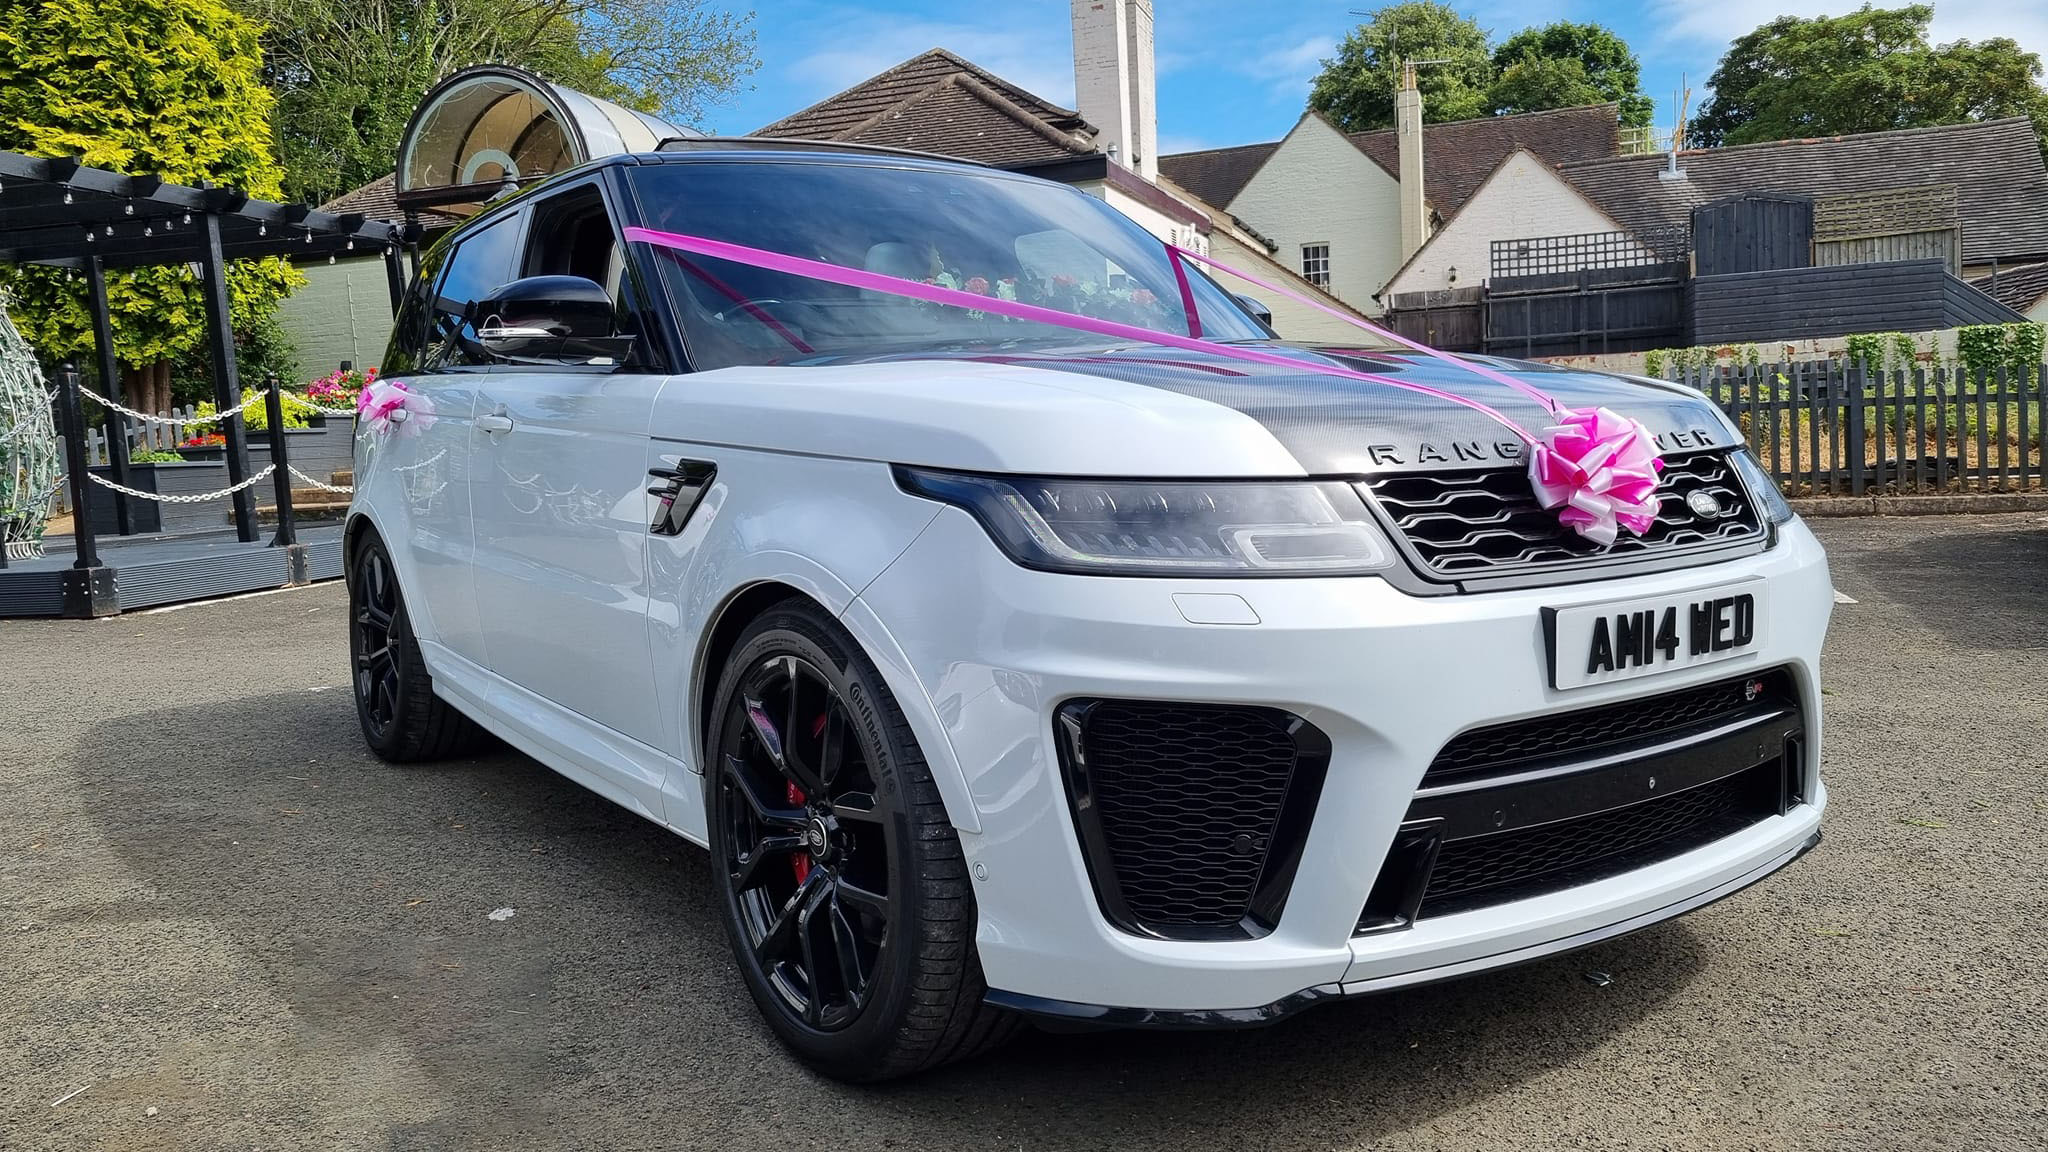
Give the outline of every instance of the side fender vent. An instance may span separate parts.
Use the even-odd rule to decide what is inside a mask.
[[[647,489],[648,494],[657,497],[660,503],[650,527],[653,534],[673,536],[680,534],[715,476],[716,466],[710,462],[671,457],[663,457],[668,466],[649,469],[649,475],[658,482]]]

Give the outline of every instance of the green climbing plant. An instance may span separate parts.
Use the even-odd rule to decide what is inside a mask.
[[[262,79],[257,26],[222,0],[41,0],[31,4],[0,4],[0,148],[45,156],[78,155],[86,165],[192,184],[206,180],[267,200],[281,196],[281,170],[271,151],[271,92]],[[200,285],[183,264],[109,273],[108,291],[117,358],[127,369],[157,368],[197,347],[205,331]],[[46,362],[90,358],[92,332],[83,278],[63,270],[35,267],[6,271],[0,283],[12,288],[22,332]],[[249,330],[302,280],[283,259],[235,262],[227,269],[234,328]],[[163,372],[163,395],[137,398],[138,402],[168,404],[168,372]]]

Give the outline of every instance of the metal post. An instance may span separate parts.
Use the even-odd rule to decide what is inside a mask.
[[[75,363],[65,362],[59,372],[59,411],[66,450],[67,468],[73,503],[73,535],[77,559],[61,576],[61,613],[67,617],[87,618],[111,615],[119,611],[113,570],[100,565],[89,505],[91,484],[87,472],[86,435]]]
[[[406,276],[403,265],[403,256],[397,245],[387,247],[384,255],[391,306],[394,317],[398,314],[401,308],[406,286]]]
[[[240,388],[233,341],[219,214],[210,211],[202,214],[201,276],[216,399],[221,412],[240,404]],[[222,421],[226,442],[226,460],[231,484],[242,484],[250,472],[243,418],[238,412]],[[239,541],[253,544],[258,536],[253,494],[243,487],[232,498]]]
[[[284,417],[279,379],[275,372],[270,372],[265,382],[266,394],[265,400],[269,432],[277,522],[277,530],[270,546],[286,546],[297,544],[291,488],[291,476],[288,465]]]
[[[104,395],[118,403],[125,403],[113,342],[103,265],[100,257],[94,254],[85,261],[100,380]],[[126,418],[121,413],[110,411],[108,415],[108,445],[109,459],[114,481],[125,486],[130,483],[128,442]],[[134,534],[129,497],[125,493],[113,492],[117,534],[124,536]]]
[[[59,369],[60,409],[74,513],[73,535],[77,556],[73,568],[88,569],[100,566],[88,503],[91,489],[87,474],[86,432],[83,417],[76,364],[67,361]]]

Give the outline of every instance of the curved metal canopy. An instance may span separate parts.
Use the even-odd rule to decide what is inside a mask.
[[[396,202],[406,208],[429,207],[455,215],[468,215],[510,186],[518,186],[602,156],[653,150],[662,140],[698,136],[661,118],[557,85],[524,70],[502,65],[485,65],[457,71],[435,86],[416,109],[401,139],[396,176]]]

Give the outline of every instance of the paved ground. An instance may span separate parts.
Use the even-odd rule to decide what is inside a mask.
[[[2048,1125],[2048,798],[2048,519],[2023,516],[1824,522],[1840,588],[1860,603],[1838,607],[1830,656],[1829,839],[1793,871],[1692,917],[1570,957],[1405,995],[1334,1006],[1261,1033],[1034,1037],[988,1060],[882,1090],[850,1090],[809,1077],[773,1046],[730,970],[700,855],[513,754],[415,771],[386,768],[362,752],[345,688],[340,588],[332,586],[97,623],[0,623],[0,1149],[1055,1148],[2041,1148]]]

